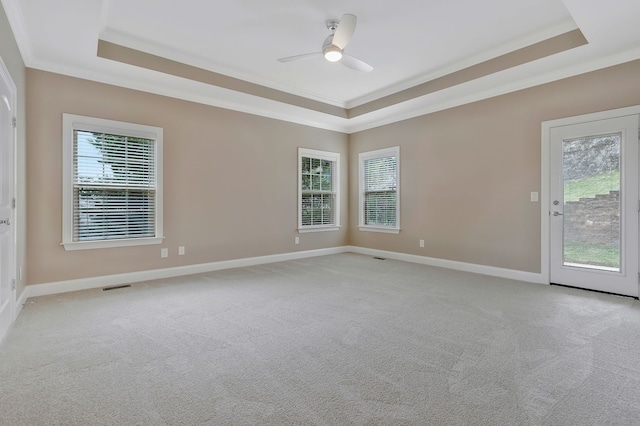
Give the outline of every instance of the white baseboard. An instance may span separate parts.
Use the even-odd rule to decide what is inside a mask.
[[[353,246],[349,246],[348,251],[361,254],[380,257],[445,268],[491,276],[540,284],[549,284],[540,273],[535,273],[469,263],[407,254]]]
[[[202,273],[226,269],[236,268],[300,259],[348,252],[348,247],[331,248],[287,253],[240,259],[160,269],[95,277],[31,285],[27,286],[23,294],[26,293],[25,298],[43,296],[81,290],[98,288],[130,283]]]
[[[185,266],[103,276],[31,285],[26,286],[18,302],[19,310],[28,298],[117,285],[214,271],[226,269],[244,267],[348,252],[381,257],[404,261],[504,278],[535,283],[545,283],[541,274],[454,261],[400,253],[353,246],[344,246],[331,248],[279,254]]]
[[[18,298],[16,304],[15,316],[14,320],[16,319],[22,310],[23,307],[26,303],[29,296],[28,295],[28,287],[26,287],[22,292]]]

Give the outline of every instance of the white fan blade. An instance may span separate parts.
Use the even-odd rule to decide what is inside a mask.
[[[357,19],[355,15],[349,14],[345,14],[341,19],[338,25],[333,38],[332,44],[336,46],[341,49],[344,49],[349,42],[353,35],[355,31],[356,23]]]
[[[344,54],[340,62],[347,67],[357,71],[365,72],[369,72],[373,70],[372,66],[352,56]]]
[[[322,52],[314,52],[316,53],[311,53],[298,55],[282,58],[276,59],[280,62],[289,62],[304,59],[310,58],[318,56],[322,56]]]

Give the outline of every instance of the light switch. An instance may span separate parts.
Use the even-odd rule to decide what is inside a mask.
[[[538,192],[531,192],[530,197],[531,202],[538,202]]]

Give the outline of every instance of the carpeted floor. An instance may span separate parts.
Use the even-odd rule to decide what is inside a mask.
[[[524,283],[354,254],[342,254],[135,284],[129,288],[108,291],[94,290],[30,299],[0,347],[0,424],[13,425],[378,425],[640,425],[640,302],[631,299],[572,289]]]

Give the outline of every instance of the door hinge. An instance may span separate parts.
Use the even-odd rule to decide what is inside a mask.
[[[17,126],[17,119],[14,115],[14,117],[12,117],[12,124],[13,128],[16,128]]]
[[[16,198],[12,198],[12,208],[15,209],[16,207]]]
[[[11,285],[11,289],[14,290],[16,290],[16,280],[14,279],[12,279]]]

